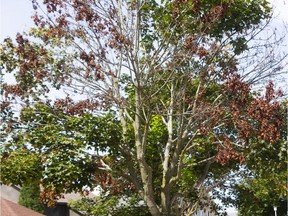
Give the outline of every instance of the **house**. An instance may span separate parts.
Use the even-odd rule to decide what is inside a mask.
[[[1,212],[0,216],[43,216],[43,214],[38,213],[18,204],[19,197],[20,193],[20,188],[16,186],[12,185],[10,186],[4,185],[0,182],[0,194],[1,202],[0,204]],[[73,200],[79,199],[82,197],[78,194],[72,193],[73,194],[69,194],[65,195],[65,199],[62,199],[57,202],[55,207],[53,208],[45,208],[45,215],[48,216],[80,216],[81,214],[71,210],[67,205],[68,201]]]
[[[20,205],[16,203],[1,197],[0,198],[0,215],[3,216],[44,216],[44,215],[34,211],[30,209]]]

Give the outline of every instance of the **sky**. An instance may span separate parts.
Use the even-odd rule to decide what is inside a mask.
[[[0,0],[0,43],[9,36],[15,37],[16,33],[19,32],[28,31],[29,27],[34,26],[34,24],[30,17],[33,15],[33,10],[31,0]],[[269,0],[274,8],[274,14],[278,16],[274,19],[274,25],[281,28],[283,25],[283,21],[287,23],[288,27],[288,0]],[[281,87],[284,85],[284,89],[288,91],[288,87],[282,83]],[[288,35],[286,41],[287,47],[284,49],[288,49]],[[286,75],[284,80],[288,81],[288,75]]]
[[[30,19],[33,14],[33,10],[31,0],[0,0],[0,44],[6,37],[10,36],[14,37],[17,32],[21,32],[26,31],[33,25],[33,21]],[[274,8],[274,14],[277,15],[275,21],[275,25],[280,25],[284,22],[288,23],[288,0],[270,0],[270,1]],[[234,210],[230,208],[229,213],[230,216],[235,215],[233,212]],[[286,37],[287,44],[288,46],[288,40]],[[288,77],[286,80],[288,81]]]
[[[17,32],[21,32],[24,30],[28,30],[29,26],[33,26],[33,22],[30,18],[33,14],[33,10],[31,0],[0,0],[0,41],[1,41],[8,36],[16,35]],[[270,0],[275,9],[275,14],[278,15],[277,20],[282,23],[282,20],[286,20],[288,23],[288,0]]]
[[[29,26],[33,26],[33,22],[30,17],[33,15],[33,10],[32,5],[30,0],[0,0],[0,39],[1,43],[6,37],[16,35],[17,32],[23,32],[23,30],[28,30]]]

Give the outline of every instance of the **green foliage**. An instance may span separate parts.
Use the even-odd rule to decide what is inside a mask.
[[[24,147],[19,143],[17,147],[13,145],[13,148],[7,149],[8,145],[7,145],[5,150],[2,145],[1,148],[2,155],[1,162],[1,181],[8,184],[12,183],[18,185],[22,185],[28,182],[36,182],[40,180],[42,167],[41,164],[41,159],[37,153],[34,153]],[[8,144],[11,146],[12,142]]]
[[[236,204],[239,210],[239,215],[257,215],[261,216],[272,215],[274,214],[273,206],[278,206],[277,215],[286,216],[287,204],[287,177],[288,173],[287,166],[287,141],[285,141],[287,134],[287,122],[286,120],[284,125],[283,123],[281,134],[282,140],[272,145],[264,142],[260,144],[256,141],[251,145],[252,151],[247,154],[247,168],[246,166],[247,172],[245,173],[243,181],[235,187],[237,200]],[[283,111],[283,120],[287,117],[285,111]]]
[[[176,37],[182,34],[182,32],[193,34],[196,32],[203,32],[208,35],[219,39],[227,37],[231,39],[231,44],[234,48],[235,54],[239,54],[248,49],[245,38],[240,35],[248,29],[257,28],[262,21],[271,17],[271,8],[267,0],[258,0],[250,1],[240,0],[234,1],[226,0],[228,1],[216,0],[202,0],[200,1],[185,1],[185,3],[178,1],[161,1],[163,2],[162,6],[154,7],[155,12],[154,13],[153,18],[156,22],[159,29],[163,30],[163,36],[168,38],[172,36],[170,31],[168,29],[174,28],[177,33]],[[150,38],[152,35],[148,34]]]
[[[252,215],[263,216],[269,215],[273,215],[274,210],[273,209],[274,206],[277,206],[277,215],[284,216],[286,215],[287,205],[287,189],[286,182],[287,172],[282,173],[274,173],[269,176],[266,176],[262,178],[256,177],[246,180],[245,183],[239,185],[236,189],[238,194],[237,194],[239,199],[238,204],[238,210],[240,216]]]
[[[150,215],[146,206],[141,203],[138,195],[135,195],[126,199],[125,196],[111,196],[111,195],[92,198],[82,198],[81,200],[73,201],[69,202],[69,206],[73,209],[76,210],[85,216],[95,216],[100,215],[107,216],[109,215],[114,216],[120,215],[143,216],[148,216]]]
[[[36,182],[44,184],[47,189],[50,188],[57,194],[77,190],[81,190],[84,185],[92,186],[94,182],[93,174],[97,168],[95,161],[87,152],[87,148],[94,148],[98,151],[115,151],[112,144],[108,150],[106,142],[110,142],[108,136],[112,139],[119,134],[116,127],[110,127],[109,122],[109,116],[103,117],[103,121],[96,120],[96,118],[89,114],[80,117],[72,116],[66,116],[59,112],[54,112],[49,106],[42,104],[36,104],[35,106],[23,109],[20,116],[21,120],[21,128],[17,129],[7,144],[1,146],[2,157],[1,162],[1,168],[2,172],[1,179],[6,184],[12,183],[22,185],[31,182]],[[110,131],[105,131],[108,125]],[[99,136],[96,144],[95,141],[97,136]],[[102,127],[104,123],[106,127]]]
[[[19,202],[19,204],[31,209],[40,213],[44,213],[44,207],[40,200],[40,190],[39,185],[24,185],[21,187],[19,199],[18,204]]]

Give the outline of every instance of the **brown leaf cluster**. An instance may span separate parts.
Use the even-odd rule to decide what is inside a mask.
[[[184,6],[188,4],[190,0],[174,0],[173,3],[173,13],[172,17],[175,18],[176,18],[179,16],[181,9],[180,11],[181,6]],[[197,14],[200,12],[201,0],[192,0],[193,4],[192,2],[193,7],[189,10],[192,10],[188,12],[192,13]]]
[[[224,85],[228,95],[229,101],[229,108],[231,112],[231,116],[238,133],[239,138],[244,140],[248,145],[251,136],[258,137],[259,140],[264,140],[272,143],[280,139],[280,130],[282,122],[280,111],[280,107],[279,103],[276,99],[281,96],[281,92],[277,92],[275,91],[271,82],[267,85],[265,95],[261,97],[257,97],[250,94],[250,86],[246,83],[244,81],[240,80],[240,76],[237,75],[227,80],[226,84]]]
[[[46,5],[47,11],[49,13],[55,12],[58,8],[59,6],[62,7],[63,7],[63,1],[61,0],[43,0],[43,4]]]
[[[75,20],[78,21],[86,21],[90,27],[93,27],[95,22],[100,20],[100,17],[95,13],[94,12],[90,7],[88,3],[84,1],[74,0],[72,6],[76,12]]]
[[[17,84],[13,85],[4,84],[3,87],[4,94],[5,98],[8,98],[9,95],[18,96],[22,96],[24,92],[22,88]]]
[[[222,5],[217,5],[219,6],[216,6],[210,9],[209,13],[201,15],[200,20],[204,23],[208,24],[212,24],[220,19],[224,14],[224,9]]]
[[[195,120],[198,124],[199,132],[203,135],[207,135],[215,126],[223,116],[225,114],[223,109],[220,107],[216,108],[207,102],[203,101],[198,105],[198,107],[195,116]]]
[[[82,115],[88,111],[93,111],[97,109],[99,105],[100,104],[96,101],[93,101],[88,99],[84,100],[81,100],[77,102],[74,102],[71,98],[67,97],[64,99],[57,99],[54,103],[54,108],[58,110],[60,110],[64,113],[68,115]]]
[[[40,194],[40,198],[41,202],[49,207],[54,207],[56,203],[57,200],[61,198],[63,198],[63,194],[62,196],[57,193],[55,189],[49,189],[41,187]]]
[[[230,113],[229,117],[226,121],[227,127],[235,127],[236,131],[233,132],[239,141],[238,144],[244,144],[248,145],[252,139],[256,138],[260,141],[265,141],[273,143],[280,139],[280,129],[282,125],[281,112],[280,104],[277,100],[277,98],[281,97],[281,92],[275,91],[272,82],[268,83],[265,94],[262,97],[251,94],[250,85],[241,79],[242,78],[238,75],[232,72],[223,85],[223,89],[227,97],[227,103],[222,109]],[[219,163],[224,165],[230,161],[228,160],[240,160],[241,163],[244,162],[244,156],[235,148],[233,148],[232,140],[225,136],[219,139],[222,140],[217,148],[218,154],[217,152],[216,158]]]
[[[184,10],[185,11],[185,15],[190,15],[200,18],[198,19],[195,18],[195,21],[201,23],[202,29],[200,30],[204,33],[208,32],[209,28],[215,23],[221,19],[225,14],[229,5],[228,3],[222,3],[218,5],[216,5],[212,7],[208,10],[201,13],[200,11],[201,5],[202,4],[201,0],[174,0],[172,6],[173,11],[172,12],[172,17],[177,26],[181,26],[181,20],[179,23],[179,17],[182,17],[180,16],[186,17],[182,14]],[[179,12],[181,11],[182,13]]]
[[[114,23],[120,22],[117,20],[116,13],[117,15],[116,10],[112,4],[110,7],[106,8],[109,15],[109,16],[104,19],[102,16],[102,18],[91,8],[89,3],[81,1],[73,1],[73,7],[76,12],[75,20],[78,21],[83,21],[87,22],[90,29],[100,37],[103,35],[107,36],[108,40],[106,46],[109,46],[111,48],[120,48],[124,43],[128,45],[128,41],[123,34],[119,33],[116,26],[118,26]]]
[[[101,186],[101,188],[105,191],[109,191],[109,193],[114,194],[118,194],[123,192],[127,190],[129,191],[133,191],[135,190],[135,186],[129,181],[126,178],[119,176],[117,178],[113,176],[113,174],[108,171],[100,168],[103,167],[103,166],[101,162],[98,162],[99,171],[94,174],[94,177],[97,184]]]
[[[254,98],[251,102],[247,108],[247,111],[249,115],[253,120],[258,122],[257,128],[258,130],[258,139],[269,141],[271,143],[278,141],[280,138],[280,129],[282,125],[281,108],[279,102],[275,98],[282,96],[281,91],[276,91],[274,90],[272,82],[268,82],[270,83],[266,86],[266,91],[265,95],[259,98]]]
[[[32,88],[36,81],[43,81],[43,79],[47,77],[47,72],[45,68],[45,64],[50,60],[48,52],[45,48],[36,45],[32,43],[22,35],[18,33],[16,36],[17,45],[10,44],[8,40],[6,42],[7,47],[9,47],[9,51],[7,48],[6,52],[13,52],[13,53],[17,59],[11,59],[4,55],[2,56],[2,60],[6,62],[13,62],[13,67],[16,67],[20,69],[16,73],[16,79],[18,80],[19,86],[6,86],[6,90],[10,93],[14,92],[18,96]]]
[[[242,80],[239,74],[232,73],[232,76],[226,80],[226,82],[224,85],[224,89],[227,89],[229,94],[238,102],[244,104],[245,104],[248,98],[249,93],[251,88],[250,85]]]
[[[190,51],[192,55],[193,54],[197,54],[200,58],[201,60],[203,57],[207,57],[209,53],[209,50],[203,46],[200,46],[197,41],[197,39],[192,35],[190,35],[186,37],[184,41],[184,45],[185,49]]]
[[[11,103],[7,101],[1,101],[0,104],[0,112],[2,112],[9,107]]]
[[[219,63],[219,68],[220,66],[221,70],[220,78],[225,81],[230,79],[234,79],[235,80],[239,79],[239,76],[235,74],[238,71],[237,64],[236,60],[232,59],[229,59],[227,62],[224,58],[222,59],[221,59]],[[233,83],[232,81],[231,84]],[[241,83],[240,85],[242,85]]]
[[[225,165],[230,161],[233,160],[239,160],[241,164],[244,163],[245,159],[242,153],[240,153],[233,149],[233,148],[230,141],[227,137],[224,137],[221,145],[218,145],[217,150],[216,158],[217,162],[224,166]]]

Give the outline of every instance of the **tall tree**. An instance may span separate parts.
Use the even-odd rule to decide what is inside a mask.
[[[271,17],[271,8],[266,0],[243,1],[201,0],[149,1],[103,0],[44,0],[42,7],[34,0],[33,7],[38,11],[33,17],[36,26],[27,35],[17,34],[15,43],[8,37],[1,46],[1,63],[6,73],[14,73],[16,84],[4,83],[3,88],[2,115],[5,131],[3,140],[6,144],[2,146],[2,181],[22,183],[38,179],[43,188],[42,199],[47,202],[70,190],[81,190],[84,185],[92,186],[95,182],[111,192],[138,192],[152,215],[191,214],[199,204],[199,199],[204,195],[204,186],[226,174],[230,168],[244,162],[243,150],[249,143],[251,136],[271,143],[280,139],[278,129],[281,125],[278,102],[274,99],[282,93],[273,90],[273,84],[269,83],[263,96],[251,94],[251,84],[272,72],[277,73],[281,68],[278,63],[281,59],[274,59],[272,54],[267,64],[262,63],[251,70],[250,65],[243,66],[240,62],[251,57],[250,42],[262,30],[263,22]],[[48,97],[55,89],[67,93],[66,97],[52,99]],[[15,103],[20,104],[21,116],[16,117],[12,108]],[[94,157],[89,156],[86,148],[94,148]],[[9,169],[17,157],[19,166]],[[261,44],[254,44],[258,55]]]

